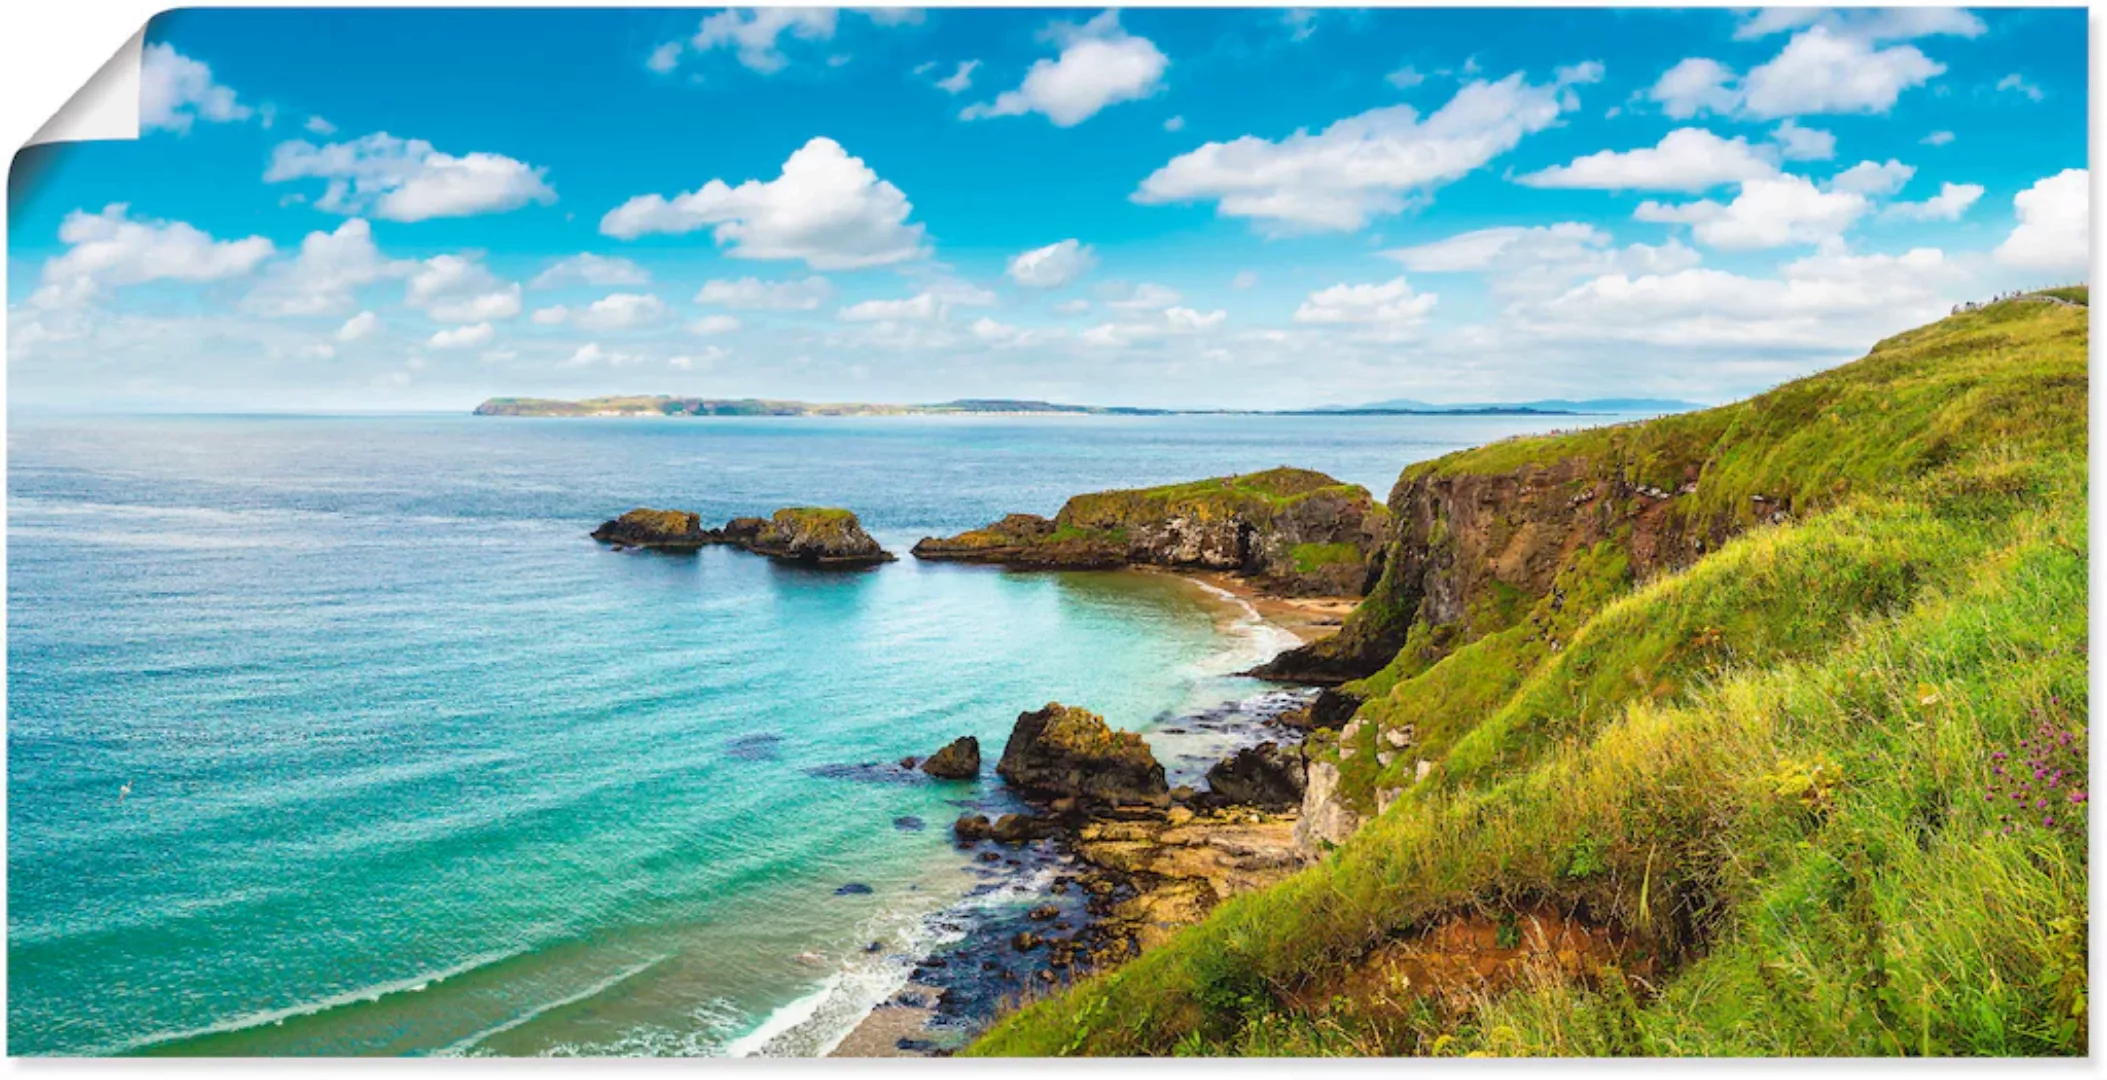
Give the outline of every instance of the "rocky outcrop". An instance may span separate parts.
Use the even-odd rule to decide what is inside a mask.
[[[1135,564],[1224,571],[1245,575],[1269,591],[1290,595],[1358,596],[1376,579],[1387,530],[1387,512],[1363,489],[1314,471],[1285,468],[1148,489],[1103,492],[1072,497],[1053,519],[1014,513],[988,526],[947,538],[924,538],[912,550],[921,559],[997,564],[1025,569],[1093,569]]]
[[[604,523],[591,533],[594,539],[617,546],[688,550],[719,541],[713,532],[702,528],[698,515],[683,511],[636,508]]]
[[[1305,767],[1299,747],[1264,742],[1244,749],[1214,765],[1205,776],[1208,788],[1205,801],[1213,805],[1242,805],[1275,810],[1299,806],[1303,800],[1305,785]]]
[[[969,735],[957,739],[926,759],[920,766],[925,773],[940,779],[974,779],[979,775],[981,767],[981,756],[977,738]]]
[[[710,544],[726,544],[782,561],[834,567],[868,566],[896,560],[862,529],[854,512],[833,508],[787,508],[776,511],[772,518],[741,517],[732,519],[721,529],[702,529],[698,515],[690,512],[638,508],[602,524],[591,534],[594,539],[620,547],[640,547],[670,550],[693,550]]]
[[[1139,734],[1112,730],[1100,715],[1051,702],[1045,708],[1020,714],[995,770],[1011,787],[1030,797],[1048,800],[1072,800],[1078,806],[1168,806],[1170,796],[1163,768]]]
[[[750,551],[781,560],[817,565],[840,566],[861,566],[893,561],[896,557],[887,552],[863,530],[855,514],[847,510],[834,508],[787,508],[779,510],[743,545]],[[727,529],[735,525],[746,528],[745,521],[735,520]]]

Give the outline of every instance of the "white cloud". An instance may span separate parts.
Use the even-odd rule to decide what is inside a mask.
[[[1064,331],[1057,328],[1047,329],[1028,329],[1002,323],[986,316],[976,320],[969,328],[974,340],[995,349],[1016,349],[1037,346],[1066,335]]]
[[[1834,157],[1836,144],[1835,136],[1827,131],[1803,127],[1788,117],[1772,131],[1772,140],[1779,148],[1783,159],[1800,161],[1827,160]]]
[[[669,74],[678,67],[684,46],[681,41],[669,41],[659,44],[647,57],[645,63],[647,69],[659,74]]]
[[[815,310],[832,297],[834,291],[830,282],[822,277],[815,276],[796,281],[766,282],[750,277],[733,280],[717,279],[707,281],[694,297],[695,303],[712,304],[735,309],[756,310]]]
[[[1041,113],[1059,128],[1077,125],[1111,104],[1148,97],[1158,90],[1169,59],[1149,40],[1127,34],[1119,25],[1117,12],[1108,10],[1081,26],[1058,22],[1049,26],[1045,35],[1063,47],[1055,59],[1040,59],[1032,65],[1018,89],[1004,92],[990,102],[970,105],[959,114],[963,120]]]
[[[615,293],[594,302],[584,308],[570,313],[569,321],[579,328],[592,331],[624,329],[658,321],[666,315],[668,309],[661,299],[651,294]]]
[[[702,336],[712,336],[737,330],[743,325],[737,317],[720,314],[711,314],[692,321],[687,325],[690,332]]]
[[[946,317],[950,309],[956,306],[988,306],[997,300],[993,293],[965,284],[948,284],[935,287],[909,298],[897,299],[867,300],[841,309],[839,316],[842,320],[860,322],[910,322],[933,321]]]
[[[1231,287],[1239,290],[1248,289],[1256,285],[1260,279],[1257,271],[1245,270],[1237,273],[1231,280]]]
[[[165,280],[206,283],[249,273],[276,250],[270,240],[261,236],[221,241],[186,223],[129,217],[127,203],[112,203],[95,215],[76,209],[62,220],[58,238],[70,248],[44,262],[41,286],[29,301],[37,307],[52,308],[75,306],[88,302],[109,288]]]
[[[982,64],[976,59],[961,62],[951,76],[936,81],[934,85],[948,93],[955,95],[970,88],[974,71]]]
[[[2089,175],[2086,169],[2068,169],[2039,181],[2015,196],[2014,207],[2019,224],[1995,252],[1996,261],[2004,265],[2036,271],[2083,275],[2089,263]]]
[[[1170,307],[1162,310],[1154,320],[1119,323],[1106,323],[1084,330],[1077,338],[1082,344],[1095,348],[1122,348],[1172,337],[1187,337],[1202,334],[1220,327],[1226,321],[1226,310],[1203,312],[1187,307]]]
[[[1619,250],[1608,232],[1584,222],[1564,222],[1546,226],[1504,226],[1466,232],[1427,244],[1382,252],[1414,273],[1472,272],[1486,274],[1494,293],[1511,298],[1556,296],[1579,278],[1616,273],[1671,273],[1698,265],[1698,253],[1674,238],[1661,245],[1631,244]]]
[[[605,366],[612,367],[632,365],[643,361],[642,355],[603,349],[596,341],[580,346],[569,358],[560,362],[558,366],[571,367]]]
[[[539,289],[578,284],[607,287],[649,284],[650,275],[644,268],[627,258],[602,256],[590,253],[582,253],[557,260],[529,281],[529,288]]]
[[[520,284],[503,282],[471,256],[441,255],[425,260],[410,277],[406,288],[404,304],[422,310],[436,321],[467,323],[510,318],[518,315],[522,307]]]
[[[1055,288],[1073,281],[1095,265],[1094,249],[1073,238],[1021,253],[1010,260],[1007,269],[1008,276],[1021,285],[1034,288]]]
[[[1879,41],[1943,35],[1973,38],[1985,32],[1987,27],[1980,19],[1964,10],[1932,8],[1895,8],[1844,10],[1803,7],[1799,8],[1769,8],[1750,12],[1736,30],[1736,40],[1752,40],[1785,31],[1818,25],[1839,33]]]
[[[494,329],[489,322],[480,322],[475,324],[436,331],[428,340],[429,347],[437,349],[458,349],[475,347],[487,344],[494,339]]]
[[[346,321],[335,334],[338,342],[349,343],[359,341],[371,336],[379,327],[379,317],[371,311],[361,311]]]
[[[1945,182],[1938,195],[1918,202],[1892,204],[1883,211],[1884,217],[1918,221],[1956,221],[1979,200],[1986,190],[1980,185]]]
[[[309,132],[323,136],[333,135],[338,130],[336,126],[319,115],[315,115],[307,118],[303,126]]]
[[[1554,69],[1555,82],[1561,86],[1591,84],[1599,82],[1604,78],[1606,71],[1604,64],[1599,61],[1590,60],[1571,65],[1562,65]]]
[[[2039,86],[2027,80],[2017,72],[2002,77],[1996,85],[1996,90],[2017,92],[2036,102],[2042,101],[2046,95]]]
[[[782,70],[788,62],[777,41],[785,34],[807,41],[825,41],[833,37],[837,24],[837,11],[829,8],[777,8],[720,11],[705,18],[690,43],[699,54],[722,48],[734,50],[741,65],[766,75]]]
[[[1734,88],[1736,74],[1724,65],[1708,58],[1694,57],[1684,59],[1666,71],[1647,92],[1648,98],[1661,106],[1667,116],[1677,119],[1687,119],[1705,112],[1729,114],[1740,104],[1740,92]]]
[[[1667,133],[1656,146],[1620,152],[1605,150],[1517,178],[1518,182],[1535,187],[1698,192],[1724,184],[1774,176],[1778,168],[1760,149],[1751,147],[1743,136],[1727,140],[1703,128],[1680,128]]]
[[[1076,298],[1056,304],[1053,309],[1057,314],[1068,315],[1082,314],[1088,311],[1091,303],[1086,299]]]
[[[370,224],[363,219],[355,218],[343,222],[334,232],[314,231],[303,239],[298,254],[291,261],[278,264],[243,302],[244,309],[267,316],[302,316],[336,314],[353,308],[356,289],[387,279],[405,276],[415,268],[415,262],[385,258],[372,239]]]
[[[1379,284],[1339,284],[1310,293],[1293,314],[1294,322],[1308,325],[1349,326],[1390,341],[1416,335],[1437,302],[1437,294],[1415,293],[1403,277]]]
[[[1107,306],[1119,310],[1133,311],[1160,310],[1179,303],[1183,298],[1178,291],[1159,284],[1144,282],[1106,300]]]
[[[1936,147],[1948,145],[1955,140],[1955,135],[1952,131],[1944,130],[1932,131],[1920,141],[1921,144]]]
[[[263,180],[272,183],[308,178],[327,180],[323,195],[313,205],[328,212],[347,214],[370,212],[381,219],[408,222],[515,210],[530,202],[553,203],[557,195],[542,179],[546,170],[497,153],[473,152],[458,156],[440,152],[425,140],[403,140],[381,131],[352,141],[317,146],[301,139],[276,146]]]
[[[669,358],[667,362],[670,366],[683,371],[699,368],[706,370],[712,368],[716,362],[728,357],[732,354],[726,349],[714,345],[706,347],[693,355],[680,355]]]
[[[1742,111],[1759,119],[1814,114],[1884,113],[1893,106],[1903,90],[1924,84],[1947,69],[1908,44],[1878,48],[1871,39],[1857,36],[1840,36],[1819,25],[1794,36],[1776,58],[1750,71],[1742,86]]]
[[[1290,41],[1298,43],[1307,40],[1315,31],[1318,15],[1316,11],[1306,8],[1292,8],[1281,13],[1281,24],[1288,30]]]
[[[1874,198],[1890,196],[1899,191],[1915,173],[1915,168],[1891,159],[1883,164],[1865,160],[1833,177],[1827,185],[1830,190],[1855,193]]]
[[[715,178],[698,189],[668,199],[656,194],[636,196],[606,214],[599,225],[602,233],[625,240],[656,232],[681,234],[712,226],[715,240],[734,257],[760,259],[800,259],[817,269],[846,269],[901,262],[925,256],[924,225],[906,223],[913,209],[904,194],[828,137],[814,137],[785,161],[780,177],[772,181],[749,180],[735,187]]]
[[[1401,212],[1411,196],[1430,198],[1433,190],[1476,169],[1515,146],[1524,135],[1549,127],[1561,113],[1560,91],[1554,87],[1528,85],[1518,73],[1496,83],[1473,82],[1461,88],[1441,109],[1423,119],[1409,104],[1383,107],[1337,121],[1316,135],[1301,130],[1277,142],[1248,135],[1229,142],[1212,142],[1174,159],[1145,179],[1132,197],[1143,204],[1215,200],[1222,215],[1252,218],[1279,227],[1307,230],[1356,230],[1374,215]]]
[[[1183,130],[1187,123],[1182,114],[1167,118],[1163,123],[1163,130],[1174,133]]]
[[[139,120],[142,130],[168,130],[186,134],[198,119],[214,122],[230,122],[248,119],[253,111],[238,102],[235,91],[214,81],[209,66],[179,53],[166,42],[146,45],[141,58],[139,93]]]
[[[1871,207],[1867,197],[1854,191],[1824,191],[1802,176],[1785,175],[1745,182],[1732,202],[1723,206],[1711,199],[1671,206],[1647,200],[1633,214],[1638,221],[1691,224],[1694,237],[1708,246],[1728,250],[1745,250],[1799,244],[1823,244],[1833,242]]]
[[[1401,90],[1410,89],[1418,86],[1426,81],[1426,76],[1410,65],[1406,65],[1388,73],[1384,77],[1385,81],[1394,87]]]

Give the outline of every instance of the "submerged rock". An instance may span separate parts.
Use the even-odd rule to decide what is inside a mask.
[[[1210,768],[1206,776],[1212,803],[1246,805],[1270,809],[1284,809],[1302,804],[1306,784],[1305,767],[1299,748],[1264,742],[1241,750]]]
[[[719,541],[714,531],[702,529],[698,514],[684,511],[636,508],[604,523],[591,533],[594,539],[619,546],[690,550]]]
[[[1073,798],[1082,804],[1168,806],[1170,796],[1163,769],[1139,734],[1111,730],[1101,715],[1051,702],[1045,708],[1020,714],[997,765],[997,773],[1009,784],[1024,794],[1047,799]]]
[[[1271,591],[1295,595],[1357,596],[1365,592],[1380,573],[1389,514],[1365,489],[1313,471],[1283,467],[1261,472],[1145,489],[1092,493],[1071,498],[1053,519],[1014,513],[992,524],[948,538],[924,538],[912,550],[922,559],[991,563],[1031,569],[1087,569],[1134,564],[1227,571],[1247,575]]]
[[[868,895],[874,892],[872,887],[867,884],[858,882],[852,882],[839,886],[835,891],[835,895]]]
[[[976,737],[965,736],[957,739],[923,761],[920,767],[926,773],[939,779],[974,779],[979,775],[981,767],[980,748]]]

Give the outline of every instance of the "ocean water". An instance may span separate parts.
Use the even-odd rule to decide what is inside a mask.
[[[1386,492],[1403,464],[1514,433],[1575,424],[1571,418],[1278,417],[517,420],[462,417],[93,417],[15,414],[8,430],[8,1033],[13,1054],[698,1054],[824,1051],[901,977],[877,958],[908,953],[975,880],[946,833],[975,786],[910,780],[884,764],[974,733],[992,763],[1017,712],[1060,699],[1138,731],[1263,688],[1232,673],[1282,647],[1280,637],[1167,574],[1028,574],[918,563],[904,554],[918,536],[959,531],[1012,511],[1054,512],[1066,495],[1294,463]],[[636,505],[689,508],[711,521],[803,504],[850,506],[901,562],[868,572],[811,572],[723,548],[687,555],[610,552],[585,536],[598,521]]]

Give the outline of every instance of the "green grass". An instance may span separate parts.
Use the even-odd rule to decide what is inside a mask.
[[[1269,889],[1235,898],[1160,949],[1002,1019],[970,1051],[981,1054],[2085,1054],[2087,865],[2081,815],[2006,823],[1992,758],[2043,730],[2085,732],[2087,709],[2086,345],[2084,311],[2019,301],[1956,317],[1884,342],[1866,359],[1732,407],[1605,431],[1501,444],[1423,468],[1492,468],[1588,452],[1643,470],[1700,460],[1704,476],[1685,513],[1737,514],[1751,487],[1794,500],[1792,518],[1754,525],[1682,572],[1633,583],[1609,543],[1561,566],[1562,600],[1494,598],[1506,610],[1477,633],[1415,625],[1393,665],[1355,687],[1368,695],[1354,738],[1411,722],[1435,771],[1316,865]],[[1660,970],[1635,997],[1615,978],[1588,985],[1543,978],[1451,1011],[1409,995],[1311,998],[1378,947],[1461,911],[1504,911],[1546,901],[1628,932]],[[1355,753],[1361,790],[1393,781]]]
[[[1353,544],[1341,543],[1320,544],[1314,543],[1296,544],[1290,548],[1290,556],[1297,572],[1309,573],[1331,565],[1360,563],[1362,557],[1360,549]]]

